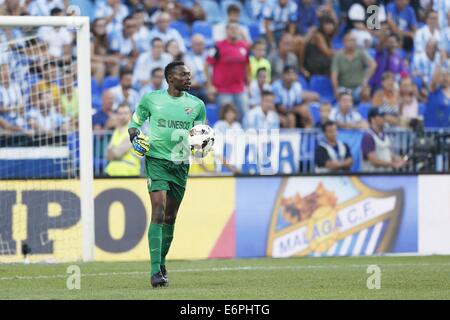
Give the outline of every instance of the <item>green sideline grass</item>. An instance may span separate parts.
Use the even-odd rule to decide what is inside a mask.
[[[346,257],[314,258],[212,260],[194,261],[169,261],[167,267],[169,271],[170,287],[163,289],[152,289],[149,284],[148,266],[147,262],[108,262],[78,263],[81,270],[81,290],[68,290],[66,286],[68,264],[0,264],[0,299],[450,299],[450,256],[408,257],[391,257]],[[378,265],[381,270],[381,289],[369,290],[366,285],[369,275],[366,268],[370,265]]]

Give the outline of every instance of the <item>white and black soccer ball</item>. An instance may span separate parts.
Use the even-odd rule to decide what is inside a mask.
[[[188,139],[190,146],[192,155],[198,158],[202,158],[206,156],[213,146],[215,137],[214,130],[209,126],[204,124],[200,124],[193,127],[189,132]]]

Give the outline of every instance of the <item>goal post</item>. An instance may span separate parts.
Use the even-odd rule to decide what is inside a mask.
[[[94,218],[93,175],[93,139],[92,126],[91,79],[89,18],[82,16],[59,17],[11,16],[0,16],[0,29],[15,27],[34,27],[36,28],[45,26],[54,27],[64,27],[76,30],[76,80],[78,91],[78,129],[79,155],[77,160],[79,160],[79,178],[80,186],[79,191],[81,219],[82,257],[83,261],[92,261],[94,258],[94,245],[95,237]]]

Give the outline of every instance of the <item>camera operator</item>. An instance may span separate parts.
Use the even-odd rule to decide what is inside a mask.
[[[362,168],[364,172],[389,171],[403,167],[406,163],[400,156],[393,154],[391,147],[392,147],[389,137],[385,134],[383,130],[385,122],[384,113],[377,108],[371,108],[368,114],[368,118],[370,127],[364,134],[361,146],[363,155]]]

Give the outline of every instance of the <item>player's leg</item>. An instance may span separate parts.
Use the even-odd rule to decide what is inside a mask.
[[[164,221],[162,225],[162,239],[161,262],[161,266],[160,268],[163,275],[167,277],[167,271],[165,266],[166,262],[166,257],[169,251],[173,238],[175,222],[177,215],[179,207],[181,203],[173,197],[171,193],[168,193],[166,199],[166,208],[164,217]]]
[[[161,266],[161,271],[167,276],[167,271],[165,267],[165,260],[166,256],[169,251],[173,238],[175,222],[179,208],[184,196],[189,168],[189,164],[178,164],[172,163],[170,166],[171,181],[169,183],[169,189],[167,192],[166,208],[164,217],[163,232]]]
[[[166,279],[162,275],[160,271],[162,247],[162,234],[166,201],[166,190],[160,190],[149,192],[152,206],[152,211],[151,222],[148,231],[149,250],[150,256],[151,272],[150,270],[151,278],[151,283],[153,287],[167,285]]]

